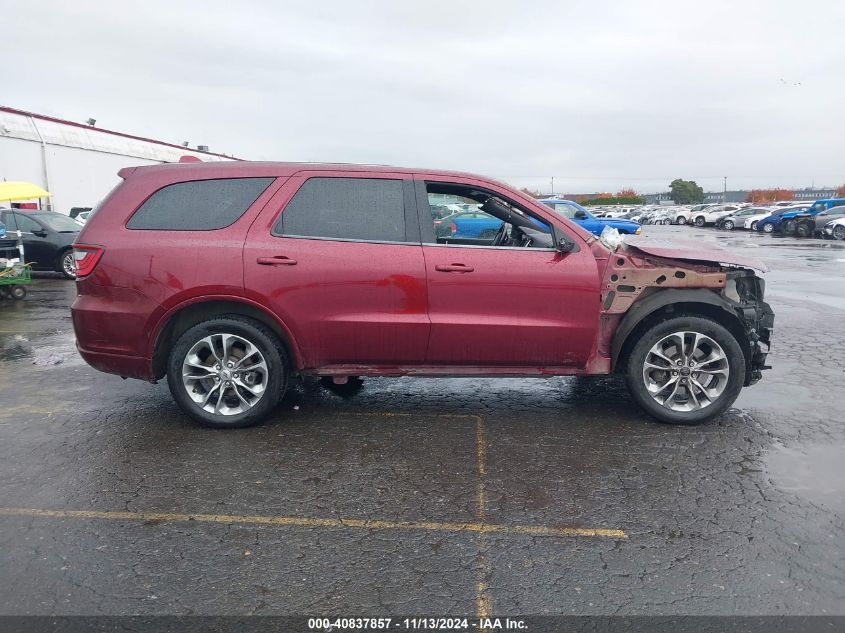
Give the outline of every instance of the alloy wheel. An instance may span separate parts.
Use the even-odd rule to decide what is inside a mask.
[[[217,415],[229,416],[243,413],[257,404],[264,394],[268,384],[269,373],[267,362],[258,347],[244,337],[227,333],[219,333],[202,338],[193,345],[185,356],[182,366],[182,382],[185,390],[192,401],[204,411]]]
[[[643,381],[647,391],[656,402],[666,408],[675,411],[690,411],[699,410],[711,405],[721,396],[729,382],[730,370],[727,357],[721,346],[711,338],[698,332],[680,331],[666,336],[656,343],[645,356],[642,374]]]
[[[74,256],[73,251],[69,251],[63,255],[61,263],[62,269],[65,275],[71,278],[76,278],[76,264]]]

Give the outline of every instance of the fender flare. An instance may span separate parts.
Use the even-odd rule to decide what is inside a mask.
[[[689,289],[679,288],[667,288],[651,294],[636,302],[629,308],[616,330],[611,349],[612,366],[615,370],[620,355],[629,336],[644,319],[659,310],[667,306],[680,303],[694,303],[710,305],[724,310],[728,315],[739,323],[739,319],[732,304],[718,294],[706,288]]]

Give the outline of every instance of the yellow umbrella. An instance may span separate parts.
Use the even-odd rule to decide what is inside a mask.
[[[0,182],[0,201],[27,200],[52,196],[52,194],[38,186],[27,182]]]

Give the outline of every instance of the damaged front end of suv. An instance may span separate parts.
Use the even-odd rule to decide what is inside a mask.
[[[599,353],[610,358],[612,372],[627,374],[632,393],[639,404],[660,419],[677,423],[695,423],[713,415],[714,410],[729,406],[742,386],[754,385],[762,376],[770,344],[774,318],[773,309],[764,301],[765,281],[754,272],[768,270],[765,264],[717,249],[703,248],[696,243],[666,242],[649,238],[630,237],[609,253],[602,282],[602,330]]]

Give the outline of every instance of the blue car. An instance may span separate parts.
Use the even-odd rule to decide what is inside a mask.
[[[781,232],[781,228],[784,221],[793,218],[798,214],[807,212],[807,206],[802,206],[798,207],[785,207],[777,210],[768,216],[758,221],[755,230],[759,232],[770,233],[776,233]],[[820,207],[819,211],[823,210]]]
[[[845,205],[845,199],[840,198],[834,199],[823,199],[815,201],[809,209],[802,209],[794,210],[782,216],[781,225],[781,232],[785,234],[795,234],[797,227],[796,217],[800,215],[804,217],[813,217],[823,212],[833,208]]]
[[[463,239],[487,239],[495,237],[502,225],[503,221],[480,211],[470,211],[466,212],[460,212],[444,218],[440,221],[443,225],[443,235]],[[437,231],[437,222],[435,222]]]
[[[582,206],[573,201],[553,198],[538,201],[553,209],[558,214],[575,222],[595,235],[600,235],[605,227],[609,226],[616,229],[623,234],[639,234],[641,230],[640,224],[630,220],[607,218],[596,218]]]

